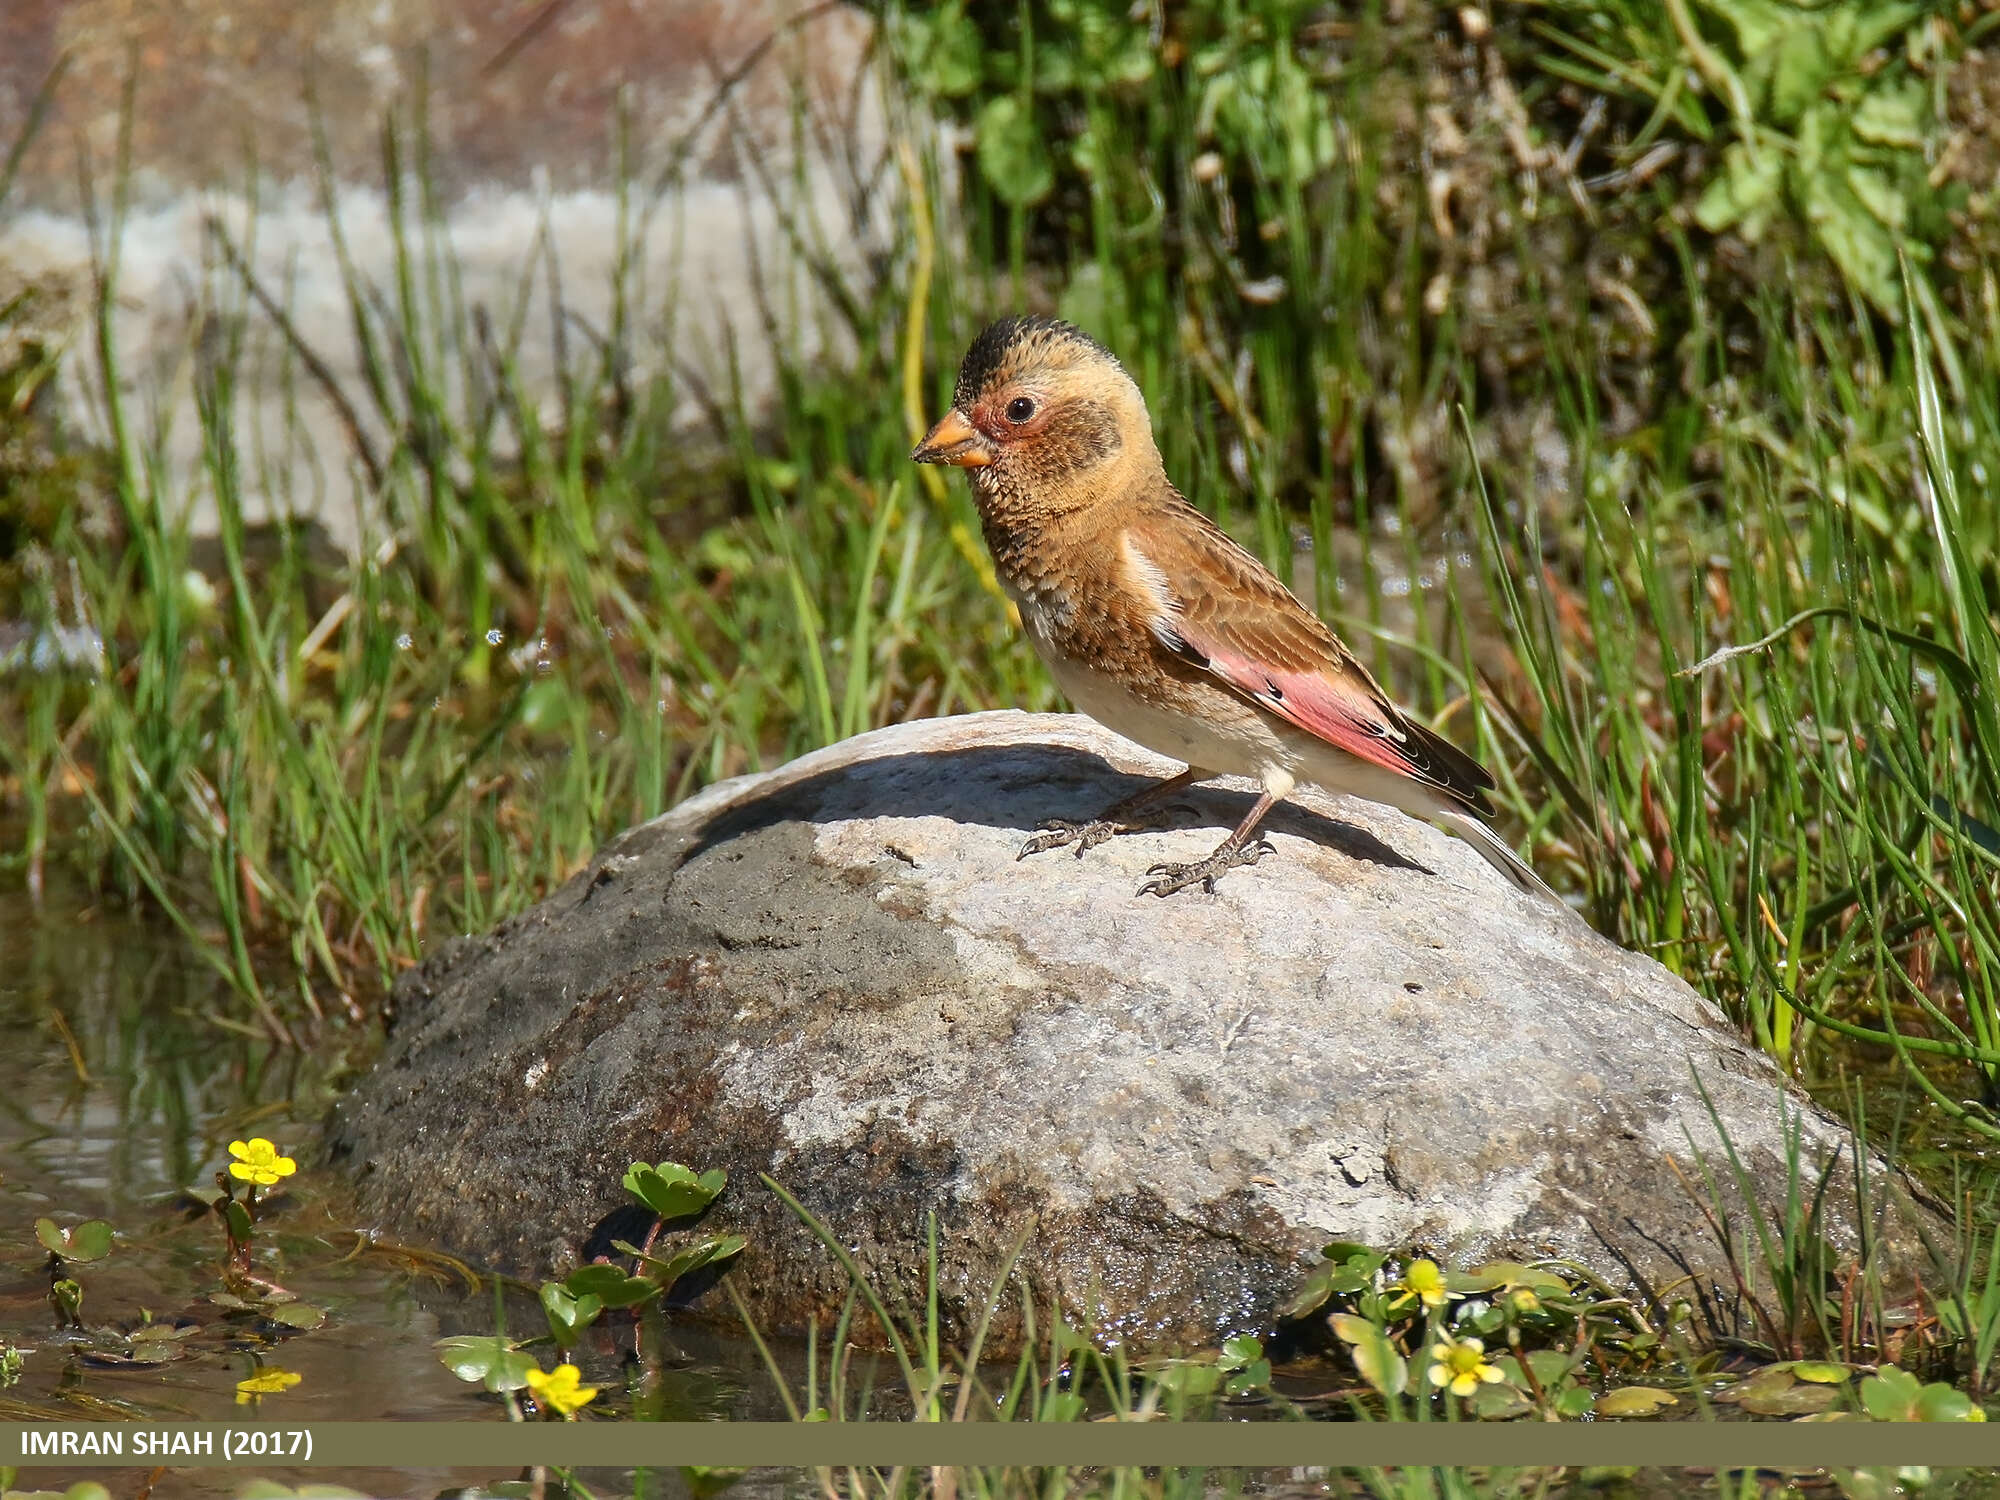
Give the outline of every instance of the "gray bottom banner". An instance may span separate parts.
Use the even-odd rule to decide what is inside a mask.
[[[1003,1467],[1219,1466],[1223,1467],[1642,1466],[1810,1470],[1870,1466],[1986,1467],[2000,1465],[2000,1427],[1830,1422],[1775,1424],[1516,1424],[1138,1423],[1036,1424],[576,1423],[325,1423],[288,1427],[260,1424],[0,1424],[0,1465],[289,1468],[295,1466],[491,1467],[539,1465],[594,1468],[699,1465],[726,1467],[908,1466]]]

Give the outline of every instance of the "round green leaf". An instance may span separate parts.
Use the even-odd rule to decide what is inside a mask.
[[[1600,1416],[1619,1418],[1642,1417],[1652,1415],[1664,1408],[1672,1406],[1677,1400],[1672,1393],[1656,1388],[1641,1386],[1629,1386],[1608,1391],[1596,1398],[1595,1409]]]
[[[1241,1368],[1259,1360],[1262,1355],[1262,1345],[1260,1340],[1252,1336],[1238,1335],[1223,1342],[1221,1363],[1227,1368]]]
[[[719,1169],[698,1175],[678,1163],[662,1162],[656,1165],[633,1163],[626,1173],[623,1184],[629,1192],[664,1221],[690,1217],[703,1211],[723,1191],[727,1175]]]
[[[1054,186],[1054,172],[1034,114],[1014,95],[1002,95],[988,101],[976,123],[976,157],[983,176],[999,198],[1017,208],[1029,206],[1045,198]]]
[[[435,1346],[443,1363],[459,1378],[469,1383],[478,1383],[495,1392],[525,1388],[528,1371],[536,1366],[530,1357],[517,1351],[507,1340],[497,1336],[459,1336],[439,1340]]]

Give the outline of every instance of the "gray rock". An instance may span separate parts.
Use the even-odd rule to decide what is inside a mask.
[[[888,728],[711,790],[611,843],[590,867],[533,911],[438,955],[404,981],[386,1054],[341,1110],[335,1153],[357,1168],[364,1206],[393,1229],[523,1275],[558,1273],[620,1194],[621,1172],[635,1158],[729,1168],[732,1184],[705,1226],[747,1234],[752,1246],[733,1282],[771,1327],[835,1315],[848,1287],[836,1263],[757,1180],[767,1172],[799,1196],[886,1286],[921,1291],[926,1214],[937,1215],[946,1314],[975,1315],[1007,1250],[1032,1221],[1022,1265],[1034,1286],[1115,1336],[1193,1342],[1265,1325],[1329,1237],[1464,1256],[1556,1254],[1672,1280],[1674,1259],[1718,1271],[1718,1252],[1669,1160],[1697,1181],[1696,1152],[1721,1155],[1696,1074],[1768,1203],[1783,1203],[1787,1129],[1820,1161],[1846,1138],[1677,977],[1507,886],[1463,843],[1384,808],[1304,794],[1267,824],[1277,853],[1204,893],[1135,897],[1149,864],[1204,855],[1250,803],[1247,789],[1202,788],[1162,830],[1016,862],[1018,844],[1045,817],[1087,815],[1148,777],[1178,769],[1081,718],[992,713]]]

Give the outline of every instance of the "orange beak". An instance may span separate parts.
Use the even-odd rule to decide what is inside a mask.
[[[936,423],[923,441],[911,453],[914,462],[970,468],[989,466],[995,457],[991,443],[956,409],[952,409]]]

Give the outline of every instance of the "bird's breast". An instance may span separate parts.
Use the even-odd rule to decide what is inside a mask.
[[[1044,659],[1068,654],[1068,642],[1076,630],[1076,599],[1066,588],[1039,578],[1012,578],[1002,571],[999,585],[1020,612],[1020,623]]]
[[[1166,669],[1159,645],[1146,628],[1054,581],[1024,579],[1000,574],[1002,586],[1018,608],[1026,634],[1073,707],[1122,735],[1165,755],[1220,772],[1266,778],[1291,760],[1266,716],[1219,686]]]

